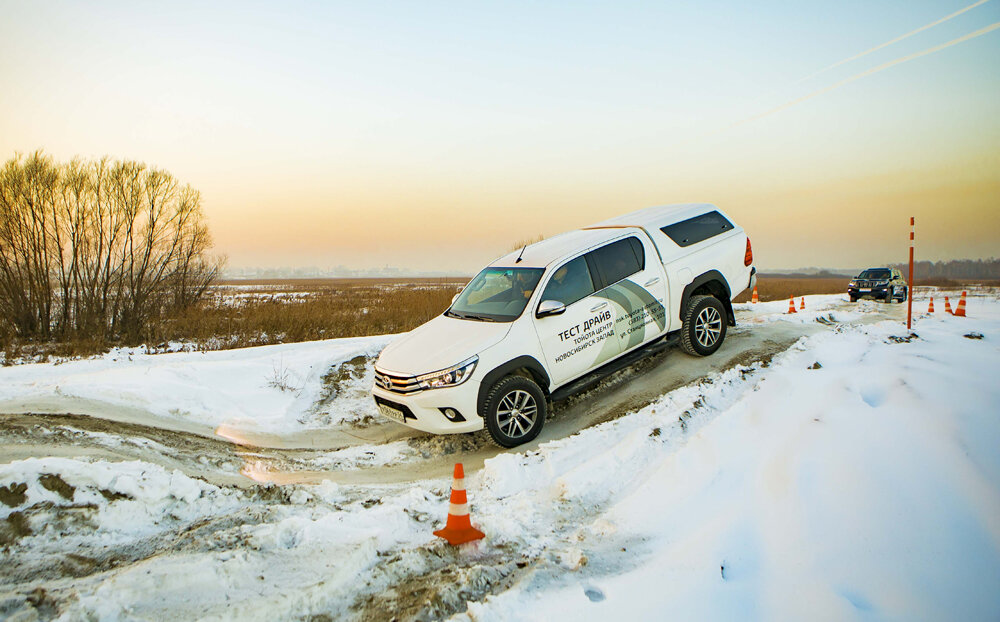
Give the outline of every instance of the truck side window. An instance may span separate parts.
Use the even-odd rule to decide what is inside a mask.
[[[556,300],[567,306],[592,294],[595,290],[594,282],[587,264],[585,257],[581,256],[556,269],[540,300]]]
[[[678,246],[685,247],[703,241],[721,233],[731,230],[735,227],[723,216],[717,211],[713,211],[668,226],[662,227],[661,231],[673,240]]]
[[[627,238],[612,243],[588,253],[592,258],[603,280],[602,286],[605,287],[613,284],[641,270],[644,263],[644,256],[641,258],[637,256],[631,240],[636,238]]]

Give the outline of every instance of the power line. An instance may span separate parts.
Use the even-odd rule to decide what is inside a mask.
[[[892,67],[942,50],[957,44],[962,43],[986,34],[1000,27],[1000,22],[996,22],[990,25],[947,42],[887,62],[839,81],[833,84],[792,100],[766,111],[730,124],[718,131],[727,130],[774,114],[829,92],[840,87]]]
[[[814,73],[799,80],[798,82],[806,81],[839,66],[861,58],[879,50],[950,20],[989,1],[990,0],[980,0],[959,10],[930,23],[855,55],[832,64]]]

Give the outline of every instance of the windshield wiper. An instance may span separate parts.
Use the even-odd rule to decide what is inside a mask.
[[[460,319],[466,319],[478,321],[492,322],[496,322],[497,320],[487,317],[477,315],[473,314],[469,314],[461,313],[449,310],[445,314],[446,316],[459,318]]]
[[[469,315],[465,316],[470,319],[474,319],[479,321],[492,322],[497,322],[498,320],[488,317],[469,314]]]

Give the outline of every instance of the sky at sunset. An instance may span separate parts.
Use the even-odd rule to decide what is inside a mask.
[[[281,2],[65,2],[0,0],[0,152],[4,159],[41,148],[61,161],[75,156],[137,159],[164,169],[200,190],[218,251],[229,256],[229,266],[396,266],[413,270],[471,273],[524,238],[558,233],[643,207],[682,202],[715,202],[749,232],[760,268],[851,267],[906,260],[910,215],[917,217],[917,257],[930,260],[1000,256],[1000,0],[788,2]]]

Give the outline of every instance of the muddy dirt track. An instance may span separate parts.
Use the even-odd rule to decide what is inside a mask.
[[[0,457],[0,463],[31,457],[60,456],[84,456],[114,460],[144,460],[222,485],[251,485],[256,482],[311,483],[326,480],[347,484],[392,483],[447,476],[454,462],[460,459],[471,472],[481,468],[484,461],[502,451],[491,444],[484,433],[447,436],[433,436],[389,422],[281,437],[245,432],[238,429],[214,430],[208,427],[155,418],[142,412],[94,404],[57,399],[1,404]],[[793,323],[777,321],[761,324],[747,323],[738,317],[739,325],[731,329],[721,349],[711,357],[697,359],[671,346],[610,376],[588,390],[554,404],[540,437],[517,450],[530,450],[547,441],[564,438],[580,430],[622,416],[649,403],[668,391],[697,381],[716,371],[770,359],[804,336],[833,328],[826,322]],[[348,448],[392,443],[401,440],[409,447],[405,458],[386,465],[365,465],[363,459],[353,463],[331,464],[323,459],[332,451]],[[886,310],[891,314],[902,312],[902,305]],[[870,320],[884,319],[885,315],[877,312]]]

